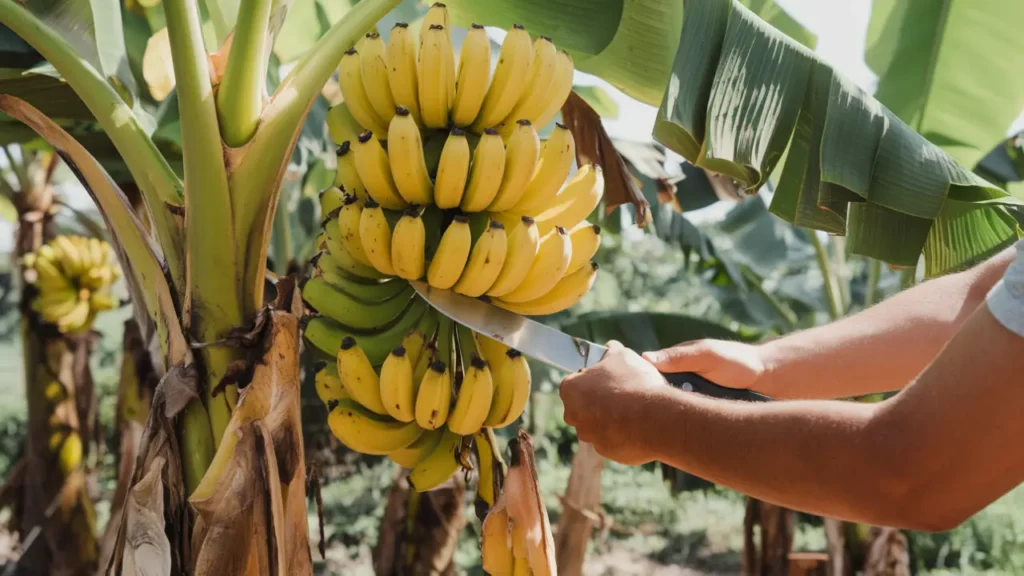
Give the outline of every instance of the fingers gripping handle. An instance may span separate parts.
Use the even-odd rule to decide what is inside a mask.
[[[735,389],[718,385],[692,372],[685,372],[681,373],[661,373],[672,386],[688,392],[694,392],[711,397],[725,399],[759,402],[770,401],[770,397],[745,389]]]

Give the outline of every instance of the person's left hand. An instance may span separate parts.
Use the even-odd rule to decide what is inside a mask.
[[[651,410],[666,398],[673,390],[654,366],[618,342],[612,341],[605,357],[596,365],[566,377],[561,383],[560,394],[564,404],[566,423],[576,428],[578,440],[593,444],[597,452],[607,458],[628,465],[638,465],[657,459],[650,441],[658,436],[652,428]]]

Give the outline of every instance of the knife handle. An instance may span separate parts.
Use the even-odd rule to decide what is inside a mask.
[[[662,373],[670,385],[688,392],[694,392],[714,398],[759,402],[770,401],[771,398],[747,389],[738,389],[721,386],[693,372],[683,372],[681,373]]]

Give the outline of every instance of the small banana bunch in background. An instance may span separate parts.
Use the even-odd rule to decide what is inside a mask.
[[[329,110],[327,127],[338,145],[335,185],[320,193],[322,227],[312,277],[302,286],[303,298],[311,310],[303,334],[322,360],[316,375],[316,390],[329,409],[329,425],[337,438],[357,452],[385,455],[411,471],[410,481],[417,491],[431,490],[460,468],[470,468],[474,445],[478,454],[494,428],[506,427],[520,417],[530,393],[531,377],[526,357],[494,340],[453,323],[419,298],[406,280],[424,280],[432,286],[479,298],[523,315],[548,315],[570,308],[590,291],[598,270],[592,259],[600,246],[600,229],[586,220],[600,202],[605,187],[600,167],[588,164],[575,170],[575,141],[571,131],[559,123],[542,143],[536,129],[550,124],[568,97],[573,78],[573,60],[545,37],[532,38],[520,25],[509,30],[492,71],[491,40],[481,25],[470,28],[457,60],[452,47],[446,6],[439,3],[430,8],[417,35],[407,24],[396,24],[386,41],[371,32],[343,57],[337,70],[344,103]]]
[[[110,258],[110,245],[95,238],[62,235],[57,237],[34,252],[24,255],[24,268],[33,272],[26,276],[39,292],[31,305],[45,322],[55,325],[61,333],[76,333],[88,331],[92,326],[96,316],[100,312],[117,307],[119,303],[111,294],[111,286],[121,275],[121,269]]]

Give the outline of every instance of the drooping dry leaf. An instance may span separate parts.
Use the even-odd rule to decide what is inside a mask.
[[[131,490],[126,506],[127,526],[123,556],[122,570],[125,575],[156,576],[170,576],[173,564],[171,545],[164,531],[164,487],[161,475],[166,462],[161,456],[153,461],[146,474]]]
[[[613,209],[623,204],[629,203],[633,205],[636,211],[636,221],[638,226],[645,226],[651,221],[650,206],[603,126],[600,117],[584,99],[574,92],[571,92],[562,109],[563,122],[573,134],[576,145],[577,163],[581,166],[587,163],[593,163],[600,166],[603,170],[605,184],[604,201],[606,211],[610,213]]]
[[[525,537],[529,562],[533,574],[538,576],[557,575],[555,546],[550,523],[540,492],[531,437],[521,428],[517,437],[509,442],[511,453],[510,465],[506,475],[503,496],[507,511],[515,526],[523,530]]]

